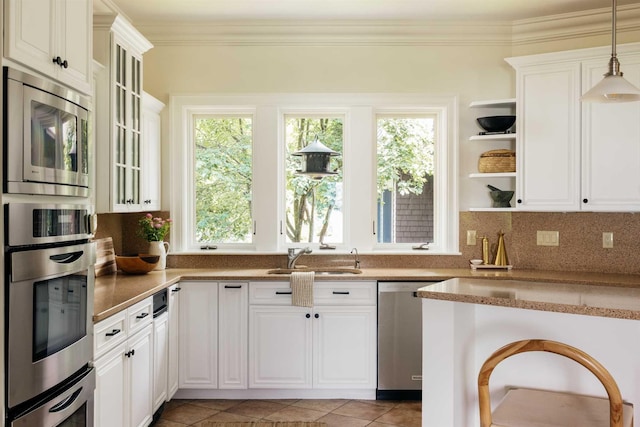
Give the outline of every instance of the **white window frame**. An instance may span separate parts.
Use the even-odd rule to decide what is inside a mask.
[[[418,255],[459,254],[458,241],[458,102],[456,96],[432,96],[420,94],[306,94],[287,94],[172,95],[170,99],[169,119],[171,128],[170,159],[170,204],[171,216],[174,221],[171,238],[173,253],[221,254],[226,253],[283,253],[288,247],[307,246],[317,249],[318,244],[286,244],[284,232],[284,163],[285,159],[284,118],[285,114],[344,114],[344,207],[345,222],[344,243],[332,251],[315,251],[328,254],[347,253],[355,246],[362,253],[409,253]],[[213,113],[221,114],[234,113],[253,116],[253,176],[252,205],[255,234],[252,245],[221,245],[215,251],[202,251],[190,242],[190,220],[193,216],[188,207],[193,206],[188,200],[194,193],[192,176],[193,172],[192,121],[193,115]],[[427,251],[413,251],[409,245],[378,244],[374,232],[376,213],[376,127],[378,114],[392,114],[423,112],[437,116],[437,132],[435,171],[442,176],[434,182],[434,196],[436,201],[434,211],[434,245]]]

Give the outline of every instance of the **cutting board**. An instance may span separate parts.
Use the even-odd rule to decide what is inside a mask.
[[[98,277],[104,275],[116,273],[117,269],[115,258],[115,254],[112,237],[106,237],[108,238],[97,239],[93,241],[96,243],[96,253],[95,276]]]

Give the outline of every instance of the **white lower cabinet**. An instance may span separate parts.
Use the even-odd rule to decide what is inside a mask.
[[[179,283],[168,287],[168,309],[169,313],[168,326],[168,357],[167,380],[167,402],[175,395],[179,387],[179,321],[180,295],[181,288]]]
[[[168,364],[169,324],[169,314],[166,312],[153,319],[153,413],[167,400],[168,375]]]
[[[179,388],[218,388],[218,284],[214,282],[200,281],[188,281],[180,283],[179,334]]]
[[[254,388],[311,388],[312,382],[311,374],[312,360],[312,332],[311,309],[298,307],[284,306],[251,306],[249,310],[250,325],[249,342],[250,358],[249,373],[250,380],[249,387]],[[258,286],[252,282],[252,286]]]
[[[228,282],[220,282],[219,287],[219,316],[218,359],[219,365],[218,376],[220,389],[246,389],[248,380],[247,367],[248,345],[247,341],[248,331],[248,283]]]
[[[321,282],[314,285],[314,308],[308,308],[291,306],[291,297],[287,293],[290,286],[288,282],[277,282],[262,283],[252,282],[250,287],[249,330],[249,387],[256,388],[374,389],[376,385],[376,282]]]
[[[152,420],[153,335],[152,314],[152,300],[148,298],[124,311],[94,325],[94,347],[96,376],[95,427],[109,427],[113,426],[132,427],[148,426]]]

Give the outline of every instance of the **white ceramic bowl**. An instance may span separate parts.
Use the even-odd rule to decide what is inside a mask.
[[[470,263],[474,265],[478,265],[482,264],[483,260],[481,259],[474,259],[470,260]]]

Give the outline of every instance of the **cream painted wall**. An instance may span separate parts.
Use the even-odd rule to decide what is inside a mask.
[[[168,105],[170,94],[224,93],[353,92],[402,92],[456,95],[459,101],[460,193],[461,209],[466,209],[465,201],[487,191],[481,183],[467,179],[466,174],[474,168],[480,153],[497,147],[489,145],[481,147],[467,139],[479,131],[474,119],[485,113],[481,110],[467,108],[470,102],[476,100],[508,98],[515,96],[514,82],[515,73],[503,58],[530,54],[608,45],[611,35],[605,32],[600,35],[575,38],[561,38],[553,42],[521,45],[467,46],[460,45],[444,46],[417,45],[379,46],[372,45],[302,46],[263,46],[198,44],[192,45],[159,44],[144,55],[144,89]],[[168,144],[181,143],[167,140],[169,133],[167,107],[163,114],[163,151],[168,153]],[[619,34],[619,43],[640,41],[640,31]],[[168,173],[163,177],[163,209],[169,209]],[[170,170],[168,156],[163,156],[163,170]]]

